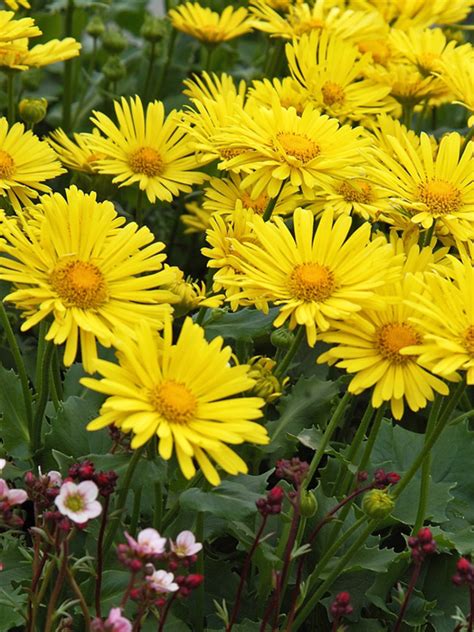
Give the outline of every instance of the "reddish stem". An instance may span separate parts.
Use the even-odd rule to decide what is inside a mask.
[[[240,607],[241,598],[244,585],[249,570],[252,557],[258,545],[269,515],[263,515],[261,524],[253,543],[245,560],[240,579],[239,585],[237,590],[235,602],[229,622],[226,628],[226,632],[230,632],[238,614]]]
[[[337,632],[339,626],[340,618],[341,617],[336,617],[333,622],[332,631],[333,632]]]
[[[176,598],[177,594],[176,591],[172,596],[167,602],[163,610],[163,614],[160,617],[158,629],[158,632],[163,632],[165,623],[172,604]]]
[[[414,589],[415,585],[420,573],[421,567],[421,563],[415,563],[410,581],[396,622],[392,632],[399,632],[400,629],[403,622],[404,615],[406,610],[412,593]]]
[[[110,496],[106,496],[104,503],[101,522],[98,536],[97,549],[97,574],[95,590],[95,600],[96,616],[101,619],[101,591],[104,560],[103,551],[103,545],[108,515],[108,511]]]
[[[124,609],[134,585],[137,572],[131,572],[131,574],[129,582],[125,592],[120,603],[120,607],[122,610]]]
[[[468,632],[472,632],[473,631],[474,623],[474,588],[471,584],[469,587],[470,597],[470,610],[468,626]]]
[[[275,591],[272,595],[266,608],[264,614],[260,628],[260,632],[265,632],[266,628],[269,623],[270,618],[272,613],[276,595],[279,589],[280,579],[280,573],[277,572],[275,582]]]

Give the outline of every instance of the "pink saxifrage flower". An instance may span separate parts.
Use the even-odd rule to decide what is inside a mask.
[[[113,608],[110,612],[108,617],[105,622],[105,629],[108,632],[132,632],[132,625],[129,620],[122,616],[120,608]]]
[[[14,489],[10,489],[4,479],[0,479],[0,503],[5,503],[9,506],[19,505],[23,503],[27,500],[28,496],[24,490]]]
[[[177,557],[182,558],[189,557],[199,552],[202,548],[202,544],[197,542],[194,535],[191,531],[184,530],[177,537],[175,542],[171,541],[171,550]]]
[[[174,582],[174,574],[163,570],[155,570],[152,574],[147,576],[146,580],[152,589],[159,593],[165,593],[176,592],[179,588],[178,584]]]
[[[80,524],[84,523],[100,514],[102,510],[101,504],[96,500],[98,495],[98,487],[93,481],[83,481],[77,485],[72,482],[66,482],[61,486],[59,494],[54,501],[60,512],[74,522]]]
[[[125,536],[130,547],[135,553],[141,557],[151,556],[155,556],[163,554],[165,550],[166,538],[161,537],[157,530],[152,528],[148,528],[139,532],[136,540],[125,531]]]

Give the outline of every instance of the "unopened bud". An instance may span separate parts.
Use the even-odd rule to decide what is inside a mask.
[[[272,332],[270,338],[272,345],[278,349],[288,349],[293,342],[295,337],[292,332],[285,328],[281,328]]]
[[[141,36],[146,40],[150,42],[156,42],[161,40],[165,36],[166,32],[166,24],[163,18],[147,15],[140,31]]]
[[[111,30],[106,30],[102,35],[102,44],[104,49],[108,52],[113,54],[117,54],[122,52],[127,46],[127,40],[121,31],[115,29]]]
[[[382,490],[374,489],[365,494],[362,504],[363,511],[370,517],[376,519],[382,519],[388,517],[392,511],[395,505],[394,501],[388,493]]]
[[[48,104],[47,100],[44,98],[36,98],[32,99],[26,98],[20,101],[18,109],[21,119],[26,123],[32,125],[37,124],[45,118]]]
[[[99,15],[94,15],[89,21],[86,26],[86,33],[95,39],[100,37],[105,31],[105,27],[104,23]]]
[[[312,517],[316,513],[318,506],[317,499],[312,491],[305,490],[302,494],[299,507],[300,513],[303,517],[308,518]]]
[[[109,81],[114,82],[118,81],[126,76],[126,69],[125,65],[120,58],[114,56],[110,56],[102,68],[102,71],[104,75]]]

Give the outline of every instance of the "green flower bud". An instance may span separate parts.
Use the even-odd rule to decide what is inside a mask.
[[[141,29],[140,33],[142,37],[146,40],[150,42],[156,42],[162,40],[166,33],[166,24],[164,19],[149,15],[147,15]]]
[[[285,328],[281,328],[273,331],[270,338],[272,345],[279,349],[288,349],[293,342],[295,337],[292,332]]]
[[[104,23],[99,15],[94,15],[89,21],[86,26],[86,31],[88,35],[95,39],[101,37],[105,31],[105,27]]]
[[[395,505],[394,501],[390,495],[383,490],[374,489],[367,492],[363,498],[362,507],[363,511],[370,517],[376,519],[382,519],[388,517],[392,511]]]
[[[19,114],[21,118],[25,123],[33,125],[43,120],[46,115],[48,103],[45,98],[36,98],[32,99],[26,98],[20,101],[18,108]]]
[[[300,505],[300,512],[303,517],[308,518],[312,517],[316,512],[318,507],[318,503],[316,497],[312,491],[305,490],[301,496]]]
[[[118,81],[126,76],[126,67],[122,60],[115,56],[111,56],[106,62],[102,68],[102,71],[104,75],[110,82],[114,82]]]
[[[107,30],[103,33],[102,38],[102,44],[104,49],[108,52],[113,54],[117,54],[122,52],[127,46],[127,40],[121,31],[115,29],[113,30]]]

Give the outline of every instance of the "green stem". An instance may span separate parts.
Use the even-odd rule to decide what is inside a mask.
[[[124,510],[130,486],[136,467],[143,453],[144,448],[143,446],[136,450],[131,458],[127,468],[122,486],[118,495],[117,503],[114,512],[114,516],[110,521],[108,532],[105,539],[104,548],[104,556],[105,558],[112,544]]]
[[[89,610],[86,601],[82,592],[74,577],[74,576],[69,567],[66,567],[66,575],[73,591],[77,598],[84,617],[84,630],[90,630],[90,623],[91,625]]]
[[[474,124],[469,130],[467,133],[462,146],[460,154],[462,155],[474,135]]]
[[[194,630],[197,632],[203,632],[204,628],[204,617],[205,587],[203,581],[197,589],[197,597],[196,608],[195,625]],[[204,512],[198,512],[196,519],[196,540],[202,543],[204,540]],[[204,558],[204,553],[202,549],[198,555],[196,566],[197,573],[205,577]]]
[[[427,231],[425,233],[423,243],[423,247],[425,247],[430,246],[431,240],[434,233],[436,222],[436,218],[434,218],[431,225]]]
[[[359,465],[359,470],[364,470],[369,462],[375,441],[378,435],[379,430],[382,423],[386,405],[384,403],[377,411],[368,439],[362,458]]]
[[[164,515],[162,521],[162,529],[164,532],[173,521],[179,513],[179,505],[180,507],[179,496],[174,502],[170,508]],[[198,471],[194,477],[187,482],[182,492],[183,492],[192,487],[197,485],[202,479],[202,472]]]
[[[54,377],[54,369],[50,364],[49,377],[49,391],[51,395],[51,399],[53,403],[54,408],[56,412],[60,409],[61,405],[58,394]]]
[[[132,515],[130,525],[130,533],[133,537],[135,536],[140,514],[142,492],[142,488],[140,488],[134,492],[134,499],[132,511]]]
[[[14,124],[16,119],[15,96],[14,86],[15,80],[15,75],[14,71],[10,70],[6,72],[7,82],[7,116],[9,124],[12,125]]]
[[[279,379],[283,377],[297,352],[302,341],[305,333],[305,327],[300,325],[298,329],[295,337],[290,347],[285,355],[281,361],[277,366],[274,372],[274,376]]]
[[[138,189],[137,197],[135,207],[135,220],[139,227],[143,226],[144,216],[144,211],[143,207],[144,197],[144,193],[142,189]]]
[[[163,494],[162,487],[160,482],[154,482],[154,501],[153,522],[153,526],[157,531],[161,531],[161,525],[163,510]]]
[[[277,203],[285,185],[287,181],[286,179],[281,182],[280,187],[275,197],[271,198],[269,201],[264,213],[262,217],[264,221],[268,221],[271,217]]]
[[[32,453],[35,460],[39,459],[37,453],[41,447],[41,439],[43,419],[49,395],[49,388],[50,384],[49,379],[51,360],[54,344],[51,340],[45,343],[44,352],[41,361],[41,368],[39,374],[39,380],[36,385],[36,389],[38,394],[38,399],[36,403],[35,412],[33,419],[32,438]]]
[[[153,73],[154,62],[156,57],[156,41],[151,42],[148,64],[148,68],[145,83],[143,94],[144,94],[144,100],[146,101],[148,100],[150,85]]]
[[[159,83],[156,93],[157,98],[160,98],[170,67],[173,55],[174,49],[177,33],[177,31],[173,29],[169,37],[168,47],[165,64],[164,64]]]
[[[409,130],[411,129],[411,125],[413,113],[413,108],[412,104],[408,104],[404,103],[402,106],[402,122],[407,128]]]
[[[422,464],[420,490],[417,514],[412,532],[416,533],[423,525],[425,519],[426,511],[428,505],[430,482],[431,466],[432,460],[430,452],[427,452]],[[441,397],[438,393],[431,408],[425,433],[425,442],[435,428],[441,406]]]
[[[396,486],[392,494],[394,500],[399,497],[415,475],[425,458],[426,454],[428,454],[436,442],[446,426],[449,420],[451,414],[458,401],[461,397],[465,387],[465,382],[460,382],[447,401],[441,409],[437,424],[429,436],[426,437],[423,447],[409,469]]]
[[[324,594],[345,569],[352,558],[363,545],[374,529],[379,521],[375,520],[370,520],[367,526],[346,552],[328,575],[326,579],[313,594],[296,617],[292,628],[292,632],[296,632],[311,613],[318,603],[321,598]],[[365,516],[354,524],[358,527],[367,520]]]
[[[33,413],[32,410],[32,396],[29,386],[29,382],[24,362],[16,337],[14,333],[7,315],[3,301],[0,300],[0,322],[4,329],[10,349],[14,359],[15,364],[20,380],[24,400],[30,439],[31,442]]]
[[[301,486],[301,492],[302,494],[311,481],[325,453],[327,447],[335,430],[338,426],[342,419],[347,405],[352,395],[347,391],[340,400],[327,426],[322,437],[321,442],[312,460],[307,474]]]
[[[351,442],[347,456],[347,460],[352,464],[354,464],[354,459],[365,436],[365,434],[372,418],[374,410],[370,400],[357,430]],[[342,467],[333,486],[332,495],[338,495],[338,488],[341,487],[341,492],[343,495],[353,479],[353,474],[349,471],[345,471]]]
[[[72,60],[64,62],[63,86],[63,106],[62,127],[67,134],[70,131],[71,121],[71,113],[73,94],[73,61]],[[65,13],[64,24],[64,33],[65,37],[72,36],[74,20],[74,0],[68,0]]]
[[[214,52],[218,46],[209,44],[204,46],[204,48],[206,51],[205,62],[206,63],[202,65],[204,71],[209,73],[211,71],[212,67],[212,60]]]

